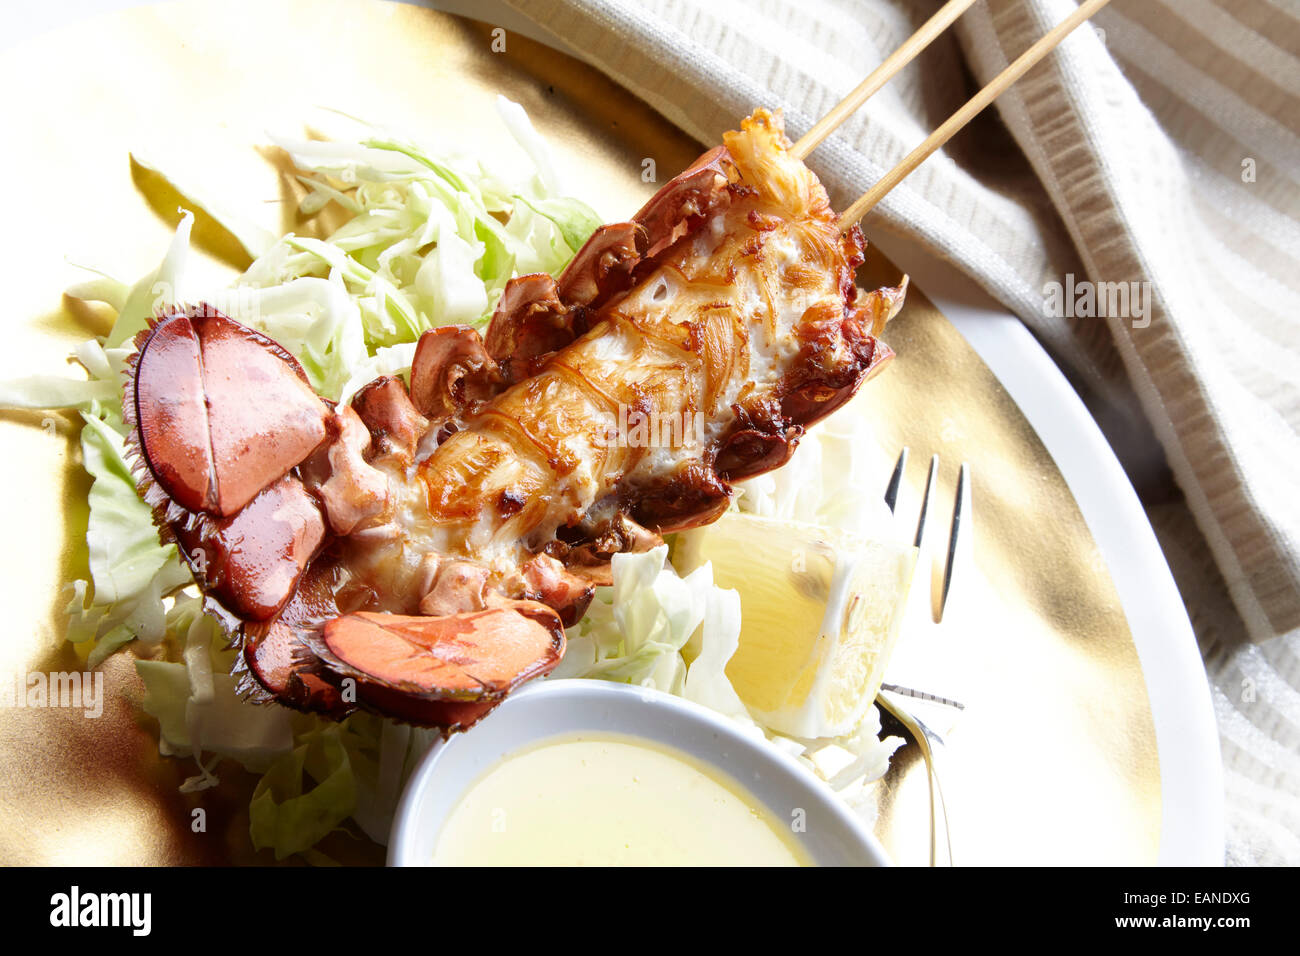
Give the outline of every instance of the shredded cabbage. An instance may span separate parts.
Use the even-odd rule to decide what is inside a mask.
[[[796,454],[781,469],[738,483],[737,509],[762,516],[843,529],[866,537],[895,538],[898,529],[884,500],[883,476],[889,476],[891,463],[884,459],[867,415],[856,407],[862,398],[851,401],[835,415],[819,423],[802,437]]]
[[[642,554],[618,554],[613,557],[614,587],[600,589],[582,620],[571,630],[564,658],[554,672],[555,676],[596,677],[649,687],[675,694],[683,693],[687,668],[680,652],[702,622],[712,584],[712,568],[703,566],[684,578],[664,569],[668,546],[660,546]]]
[[[81,413],[85,424],[81,434],[84,467],[95,478],[89,494],[90,510],[87,537],[90,570],[98,603],[114,603],[140,594],[176,554],[175,545],[161,543],[149,509],[136,492],[135,482],[126,460],[120,420],[107,421],[110,411],[103,418]]]
[[[332,862],[312,847],[351,818],[369,838],[380,844],[386,843],[396,805],[408,776],[437,737],[437,731],[398,724],[366,714],[357,714],[340,724],[311,720],[308,729],[296,735],[292,749],[280,755],[260,780],[250,803],[250,834],[255,848],[271,848],[279,860],[296,853],[306,853],[312,863]]]
[[[275,761],[259,781],[249,805],[251,838],[256,849],[271,847],[278,859],[306,850],[326,837],[354,812],[357,799],[357,784],[348,751],[341,738],[347,732],[345,727],[320,725],[303,735],[300,743]]]

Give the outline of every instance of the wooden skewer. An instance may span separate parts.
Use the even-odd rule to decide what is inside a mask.
[[[842,230],[850,229],[895,186],[1011,85],[1055,48],[1065,36],[1107,4],[1110,0],[1087,0],[1069,16],[1040,39],[966,103],[842,214],[839,223]]]
[[[839,103],[824,116],[793,145],[791,153],[800,160],[808,155],[863,104],[952,24],[976,0],[950,0],[938,11]]]

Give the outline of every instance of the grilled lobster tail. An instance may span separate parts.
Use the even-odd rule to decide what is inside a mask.
[[[655,546],[661,533],[707,523],[726,510],[733,482],[778,467],[790,458],[804,429],[844,403],[892,354],[875,336],[902,302],[903,288],[860,293],[852,279],[864,248],[857,228],[841,235],[822,186],[788,150],[778,119],[761,110],[663,189],[632,220],[599,228],[560,277],[525,275],[508,283],[484,337],[466,325],[431,329],[418,343],[408,389],[398,378],[380,377],[342,406],[315,395],[297,361],[271,339],[205,306],[171,310],[138,336],[124,396],[143,489],[163,536],[176,540],[209,604],[239,645],[249,693],[338,718],[357,706],[416,723],[458,730],[473,723],[522,682],[551,671],[564,652],[564,629],[582,617],[596,585],[608,582],[611,555]]]

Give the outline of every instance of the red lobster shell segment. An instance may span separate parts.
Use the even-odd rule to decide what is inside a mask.
[[[436,699],[477,701],[502,697],[519,683],[551,669],[558,661],[564,646],[564,635],[556,613],[543,605],[518,605],[527,612],[511,617],[488,610],[453,614],[442,618],[366,613],[347,615],[325,623],[318,646],[340,672],[355,667],[355,674],[365,681],[375,680],[391,687]],[[509,626],[508,639],[502,639],[501,627]]]
[[[842,405],[893,354],[876,336],[902,302],[903,288],[861,292],[853,283],[864,246],[856,227],[843,235],[817,178],[791,155],[778,118],[761,110],[657,193],[633,220],[599,228],[560,276],[526,275],[508,283],[484,337],[468,326],[435,327],[420,338],[407,388],[397,377],[378,378],[341,406],[314,395],[299,364],[272,340],[208,308],[177,310],[161,316],[138,339],[125,397],[144,490],[163,535],[178,541],[210,603],[242,648],[246,687],[253,695],[336,717],[358,708],[452,730],[472,724],[521,682],[549,672],[564,653],[564,628],[582,618],[597,584],[608,583],[611,555],[654,547],[662,533],[710,522],[729,505],[732,482],[778,467],[791,457],[804,429]]]
[[[199,307],[165,317],[137,336],[137,356],[149,352],[151,374],[137,380],[130,407],[134,410],[140,450],[163,491],[184,509],[226,517],[237,513],[268,485],[285,474],[325,439],[328,409],[313,391],[295,358],[270,339],[210,309]]]

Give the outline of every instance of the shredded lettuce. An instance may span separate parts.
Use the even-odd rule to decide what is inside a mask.
[[[665,566],[668,550],[666,544],[640,554],[620,554],[613,557],[614,586],[599,590],[586,614],[570,633],[568,647],[554,676],[593,677],[634,684],[681,695],[687,671],[680,652],[704,619],[708,593],[712,586],[712,567],[701,567],[683,579]]]
[[[830,418],[819,423],[802,438],[797,453],[782,468],[737,484],[739,495],[735,506],[740,510],[764,516],[842,529],[868,537],[891,538],[896,534],[895,523],[885,503],[882,476],[889,476],[892,463],[884,459],[870,423],[870,416],[855,407],[861,399],[855,399]]]
[[[166,627],[178,646],[179,660],[136,660],[136,669],[146,687],[144,710],[160,722],[160,751],[165,755],[193,755],[200,772],[183,783],[184,790],[202,790],[218,782],[213,770],[219,758],[230,758],[259,773],[293,746],[292,713],[282,708],[258,706],[242,699],[235,690],[236,683],[230,672],[234,655],[220,626],[203,611],[202,597],[183,592],[171,600],[166,615]]]
[[[118,385],[110,380],[81,380],[48,376],[34,376],[0,382],[0,407],[30,409],[89,408],[97,403],[111,403],[118,400]]]
[[[687,669],[682,695],[700,705],[745,723],[751,722],[745,707],[725,673],[726,666],[738,649],[742,625],[740,594],[734,590],[711,587],[706,597],[705,611],[700,630],[694,639],[696,652]]]
[[[568,248],[576,253],[597,228],[602,224],[591,209],[579,201],[568,197],[563,197],[548,199],[530,199],[526,196],[516,195],[516,199],[524,203],[532,210],[552,223],[556,227]]]
[[[147,326],[148,320],[162,305],[187,301],[186,290],[181,283],[190,253],[190,240],[194,222],[193,214],[183,210],[183,215],[167,253],[157,270],[141,279],[130,288],[111,331],[102,344],[107,349],[122,348]]]
[[[436,731],[406,726],[360,713],[341,724],[313,721],[311,729],[298,735],[293,748],[278,758],[259,782],[250,804],[250,832],[255,848],[271,848],[278,860],[299,852],[318,864],[332,862],[313,848],[318,842],[351,818],[369,838],[380,844],[386,843],[392,818],[405,781],[437,735]]]
[[[548,145],[536,131],[522,106],[498,94],[494,102],[499,116],[520,147],[528,154],[536,169],[540,192],[559,196],[565,192]]]
[[[278,339],[302,361],[314,387],[329,398],[345,400],[375,367],[402,372],[409,363],[409,351],[383,352],[411,344],[428,328],[451,323],[484,328],[506,283],[516,274],[541,271],[558,273],[599,224],[601,219],[580,200],[548,193],[542,174],[517,182],[464,157],[438,156],[414,142],[368,127],[359,141],[348,143],[275,137],[301,171],[297,179],[309,189],[299,210],[310,215],[335,202],[354,215],[326,239],[289,234],[270,246],[239,279],[225,304],[226,312]]]
[[[235,691],[235,681],[228,673],[213,672],[206,694],[199,692],[189,663],[143,660],[134,662],[146,688],[144,710],[160,722],[162,752],[169,755],[194,755],[200,759],[203,752],[230,758],[253,770],[264,770],[275,757],[290,748],[293,738],[288,712],[280,708],[258,706],[242,700]],[[188,789],[200,789],[216,782],[216,778],[207,773],[186,783]]]
[[[244,218],[233,210],[214,207],[210,200],[204,199],[200,188],[184,179],[177,178],[175,172],[166,173],[162,170],[169,167],[135,149],[130,155],[133,162],[142,168],[164,177],[189,205],[202,210],[219,223],[238,241],[250,258],[255,258],[265,253],[277,238],[266,229]]]
[[[110,425],[106,419],[82,413],[85,424],[81,436],[84,466],[94,479],[89,495],[90,511],[87,540],[91,578],[94,584],[97,603],[114,603],[141,594],[167,562],[176,556],[176,546],[161,543],[149,508],[137,494],[135,481],[125,458],[125,449],[119,420]]]
[[[250,803],[250,834],[255,848],[271,848],[278,860],[310,848],[343,824],[356,808],[357,789],[347,750],[341,738],[346,731],[342,726],[320,725],[304,735],[300,743],[275,761],[259,781]]]

